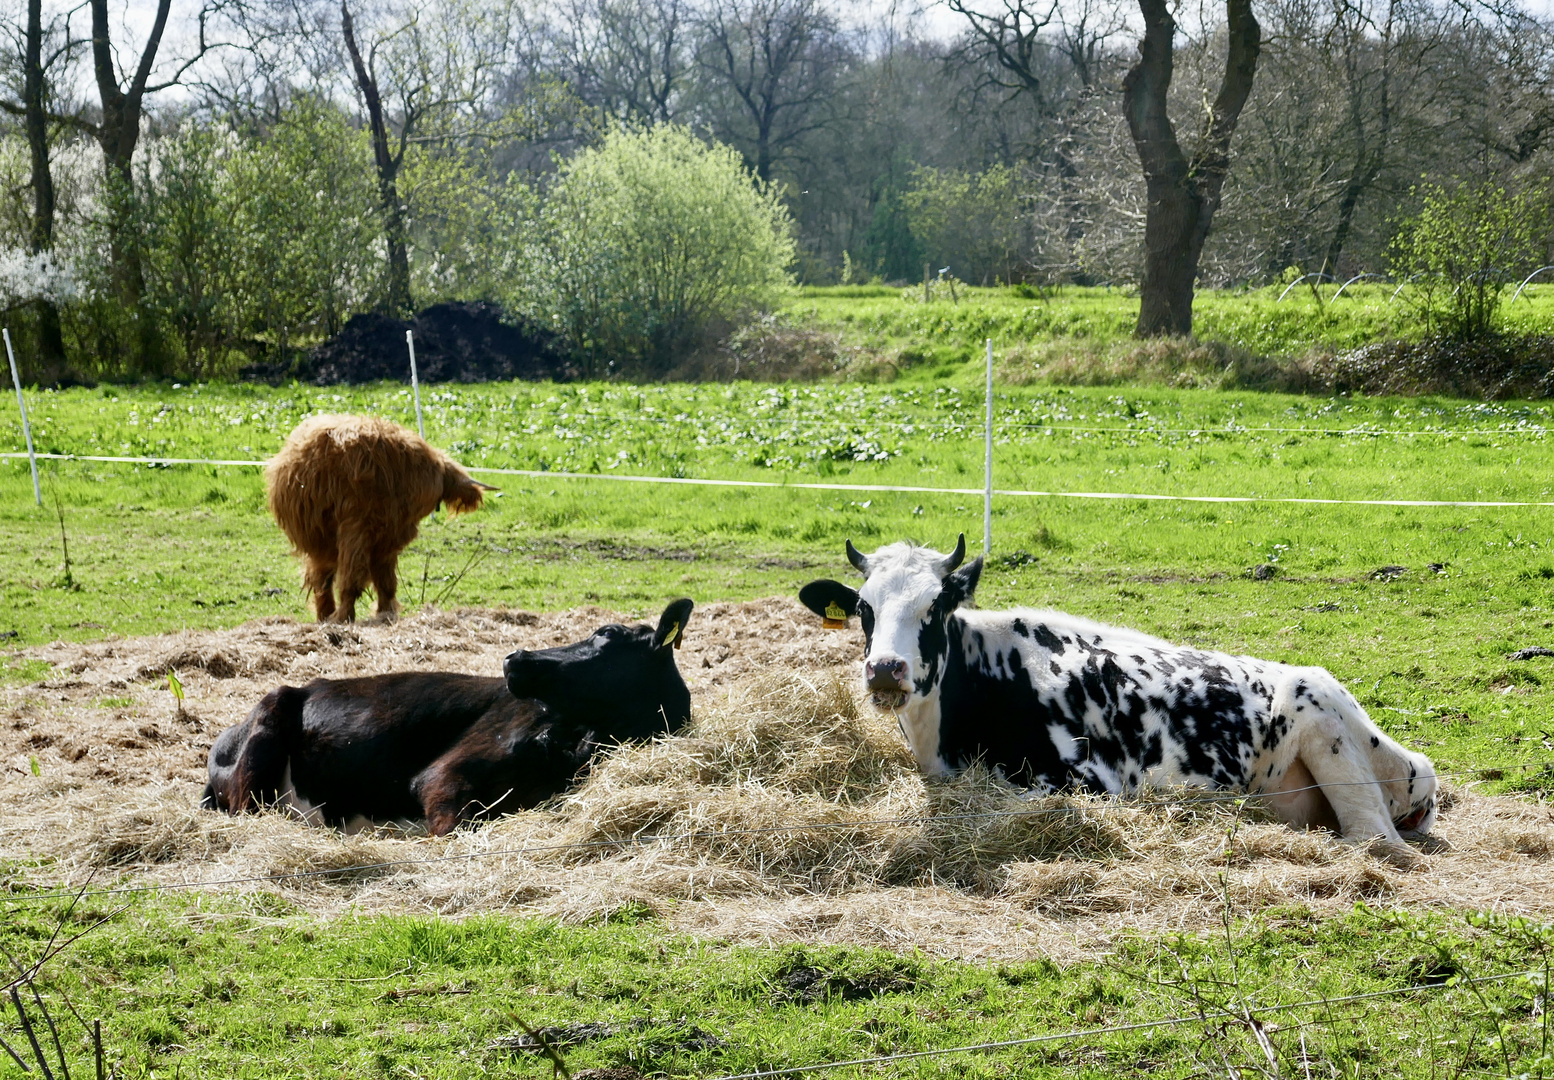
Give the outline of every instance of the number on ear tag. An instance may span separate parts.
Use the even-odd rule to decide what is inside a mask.
[[[822,626],[826,629],[841,629],[847,626],[847,613],[834,600],[828,602],[823,617]]]

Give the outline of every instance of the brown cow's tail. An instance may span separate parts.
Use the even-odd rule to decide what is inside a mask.
[[[483,505],[483,491],[500,489],[473,480],[461,467],[449,460],[444,466],[442,502],[451,515],[476,511]]]
[[[248,718],[249,731],[226,779],[225,808],[233,814],[276,801],[290,760],[291,750],[302,727],[302,709],[308,696],[304,690],[289,686],[281,686],[270,692],[254,707]]]

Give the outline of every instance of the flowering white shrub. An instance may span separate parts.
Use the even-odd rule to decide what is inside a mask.
[[[77,286],[70,268],[55,253],[45,252],[34,255],[22,249],[0,247],[0,311],[41,299],[45,299],[64,304],[77,296]]]

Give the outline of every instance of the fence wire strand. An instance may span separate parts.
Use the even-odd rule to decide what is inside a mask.
[[[1225,504],[1268,504],[1445,508],[1533,508],[1554,507],[1554,501],[1369,499],[1348,499],[1250,495],[1242,496],[1202,495],[1126,492],[1084,492],[1008,489],[994,489],[994,496],[1029,498],[1060,498],[1105,501],[1138,501]],[[877,484],[851,484],[650,476],[607,473],[513,469],[489,466],[464,466],[469,472],[532,478],[690,486],[855,492],[864,494],[893,493],[967,496],[983,497],[983,489]],[[158,466],[199,465],[262,467],[266,462],[246,460],[101,456],[48,453],[36,456],[47,460],[80,461]],[[26,453],[0,453],[0,459],[26,458]]]

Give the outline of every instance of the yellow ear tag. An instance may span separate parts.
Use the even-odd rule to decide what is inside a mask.
[[[841,629],[847,626],[847,613],[834,601],[830,601],[827,605],[823,617],[822,627],[826,629]]]
[[[680,635],[680,624],[677,620],[671,627],[664,639],[663,645],[672,645],[676,649],[681,649]]]

